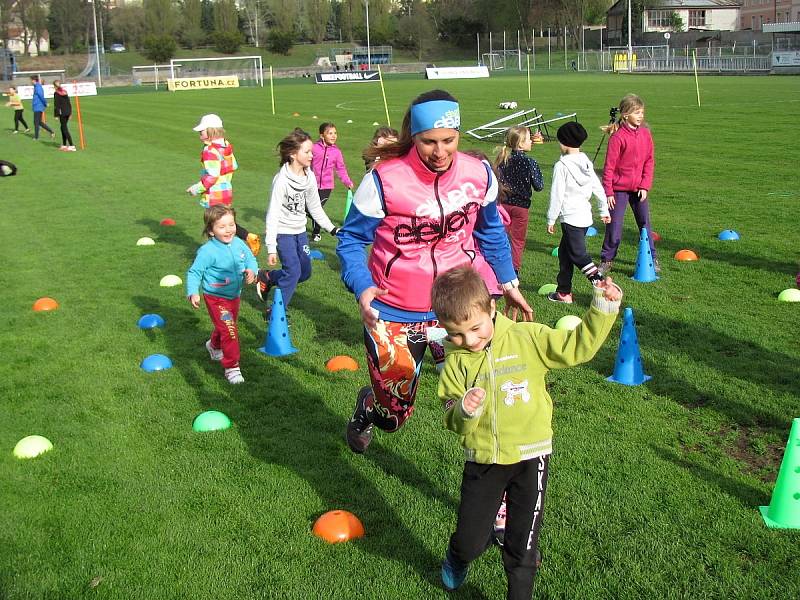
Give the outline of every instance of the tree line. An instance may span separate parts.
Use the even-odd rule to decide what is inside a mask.
[[[105,38],[99,44],[122,43],[127,47],[141,49],[154,61],[169,58],[178,45],[189,49],[212,44],[221,52],[235,53],[241,44],[249,43],[287,54],[295,42],[339,41],[366,44],[366,0],[239,0],[144,0],[140,3],[128,2],[114,9],[107,0],[71,0],[0,0],[0,33],[7,45],[11,23],[22,24],[25,45],[30,40],[39,52],[39,41],[45,31],[49,32],[51,52],[78,52],[94,45],[94,15]],[[520,31],[524,46],[532,45],[532,31],[550,28],[561,32],[565,27],[576,40],[582,24],[602,23],[612,0],[421,0],[368,0],[370,44],[389,45],[413,51],[422,59],[426,48],[439,42],[465,47],[473,47],[477,35],[503,30]]]

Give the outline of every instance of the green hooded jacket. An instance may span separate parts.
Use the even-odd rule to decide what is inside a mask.
[[[596,289],[592,305],[580,324],[573,330],[554,330],[540,323],[514,322],[498,312],[495,321],[495,331],[490,344],[479,353],[448,345],[445,364],[439,379],[438,395],[445,407],[445,426],[459,435],[467,460],[484,464],[511,464],[552,453],[552,400],[545,387],[545,377],[550,369],[571,367],[589,361],[597,352],[610,332],[619,310],[619,302],[611,302],[602,298],[602,290]],[[472,416],[463,409],[463,398],[467,391],[478,386],[486,391],[484,402]]]

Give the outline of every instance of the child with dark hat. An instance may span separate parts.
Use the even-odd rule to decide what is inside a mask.
[[[603,275],[588,254],[585,238],[588,227],[592,225],[592,211],[590,201],[592,194],[596,197],[601,220],[605,223],[611,222],[605,193],[591,161],[580,149],[587,138],[587,132],[579,122],[571,121],[561,126],[556,133],[562,154],[554,167],[549,206],[547,214],[547,232],[553,235],[557,219],[561,222],[562,237],[558,248],[559,268],[556,291],[548,295],[549,300],[568,304],[573,302],[572,291],[573,267],[578,267],[594,286],[603,280]]]

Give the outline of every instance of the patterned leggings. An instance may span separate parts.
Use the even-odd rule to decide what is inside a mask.
[[[391,432],[398,430],[411,415],[413,411],[419,376],[426,348],[430,348],[431,353],[438,368],[442,365],[444,358],[444,347],[440,342],[428,340],[426,332],[427,327],[438,327],[438,321],[403,323],[379,320],[374,329],[363,330],[372,389],[374,393],[373,405],[368,408],[371,420],[380,429]]]

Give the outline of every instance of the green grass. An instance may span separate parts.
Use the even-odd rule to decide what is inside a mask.
[[[415,415],[398,434],[379,433],[365,457],[350,454],[342,438],[356,391],[367,379],[356,304],[340,283],[332,237],[324,237],[311,281],[301,285],[290,308],[295,355],[277,360],[257,352],[266,330],[254,292],[246,290],[240,317],[245,385],[230,387],[202,348],[210,327],[206,313],[190,309],[181,288],[159,288],[163,274],[184,275],[201,241],[200,208],[182,192],[198,175],[199,141],[191,129],[204,112],[221,113],[241,166],[234,180],[240,221],[261,232],[279,139],[297,124],[313,131],[320,120],[335,120],[351,175],[361,176],[360,152],[385,116],[378,85],[314,86],[305,80],[276,81],[277,115],[271,115],[268,89],[112,95],[81,99],[88,150],[71,154],[56,152],[57,144],[0,131],[0,157],[16,162],[20,175],[2,180],[4,212],[0,385],[0,598],[447,598],[438,581],[438,566],[454,523],[462,461],[456,437],[442,428],[434,367],[425,365]],[[541,544],[546,559],[536,582],[536,598],[788,598],[800,596],[798,532],[766,529],[757,508],[769,502],[792,419],[800,415],[799,305],[777,302],[777,293],[792,285],[797,268],[798,149],[790,137],[800,117],[798,78],[701,77],[702,110],[690,77],[535,76],[530,103],[524,77],[440,83],[461,99],[465,129],[498,117],[497,102],[514,99],[549,116],[576,111],[591,134],[584,150],[592,157],[610,108],[628,90],[644,96],[657,150],[656,182],[650,199],[663,270],[660,281],[644,285],[631,280],[638,245],[630,214],[615,273],[635,314],[645,371],[654,377],[645,386],[625,387],[605,382],[613,370],[619,325],[592,364],[552,374],[556,438]],[[589,284],[576,275],[573,308],[546,302],[534,292],[558,272],[544,220],[547,193],[535,196],[523,274],[523,290],[545,324],[588,307]],[[353,543],[328,546],[309,533],[321,512],[350,509],[364,521],[368,536]],[[493,548],[475,563],[461,598],[503,597],[505,580],[499,553]],[[437,84],[408,76],[385,80],[392,124],[397,125],[413,96]],[[32,433],[48,436],[55,450],[35,460],[17,461],[11,452],[17,440]],[[193,434],[191,420],[205,409],[223,410],[235,422],[231,431]],[[328,374],[323,363],[335,354],[350,354],[361,364],[358,373]],[[171,356],[175,367],[148,375],[137,365],[156,351]],[[146,312],[158,312],[168,321],[164,331],[142,332],[135,323]],[[551,143],[533,148],[548,180],[559,149]],[[61,307],[52,313],[33,313],[30,306],[40,296],[56,297]],[[334,221],[340,221],[345,197],[340,186],[327,206]],[[698,263],[678,263],[670,257],[684,247],[701,255]],[[740,242],[720,243],[715,234],[729,227],[741,232]],[[154,247],[135,247],[142,235],[156,238]],[[588,239],[591,254],[599,256],[600,236]],[[461,147],[493,148],[464,137]],[[167,215],[178,222],[173,229],[158,226]]]

